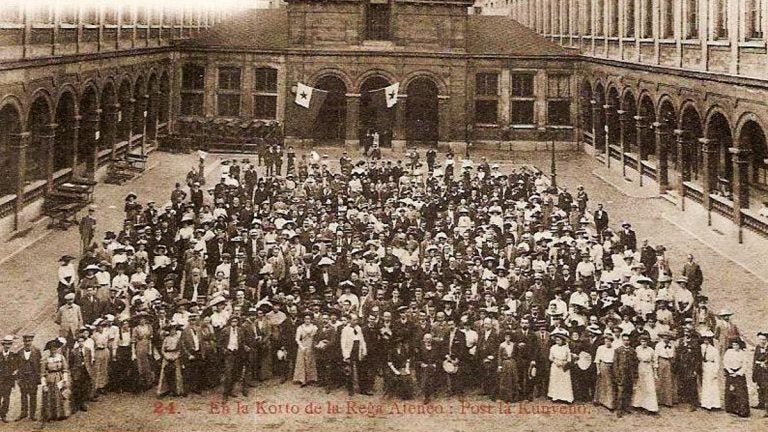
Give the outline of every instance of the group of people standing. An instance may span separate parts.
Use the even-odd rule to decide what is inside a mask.
[[[566,188],[555,188],[533,167],[502,168],[487,161],[457,160],[450,153],[439,159],[433,150],[422,163],[417,155],[408,160],[353,160],[344,152],[337,164],[316,153],[283,164],[273,164],[268,175],[246,161],[226,161],[220,182],[205,192],[193,179],[185,189],[179,184],[170,194],[171,204],[162,209],[131,194],[126,197],[124,225],[88,247],[82,257],[62,256],[59,269],[59,337],[48,342],[40,355],[39,380],[45,393],[43,419],[61,419],[107,392],[143,392],[153,387],[159,396],[184,396],[220,388],[225,398],[272,380],[322,386],[327,393],[344,387],[349,395],[383,393],[406,399],[421,396],[427,404],[439,394],[460,395],[477,392],[491,399],[512,402],[542,398],[565,403],[594,402],[623,415],[635,407],[655,414],[661,406],[719,409],[748,417],[747,371],[751,368],[763,410],[768,398],[768,347],[765,333],[760,333],[753,360],[747,358],[744,342],[729,310],[710,313],[702,270],[691,255],[674,277],[665,247],[639,243],[629,221],[614,228],[601,204],[589,214],[587,192],[580,186],[574,196]],[[0,358],[0,377],[9,376]]]

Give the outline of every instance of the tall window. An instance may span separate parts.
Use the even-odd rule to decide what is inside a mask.
[[[551,15],[552,21],[551,34],[558,35],[562,34],[560,23],[560,0],[554,0],[550,2],[551,6]]]
[[[235,117],[240,115],[240,105],[241,97],[240,93],[241,87],[241,69],[238,67],[220,67],[218,71],[217,112],[219,116],[228,117]]]
[[[635,1],[630,1],[625,2],[625,21],[624,25],[625,33],[625,37],[631,38],[635,37]]]
[[[686,0],[684,13],[686,26],[685,33],[685,37],[688,39],[699,39],[699,0]]]
[[[0,23],[7,23],[18,24],[23,22],[23,9],[21,5],[21,0],[5,0],[3,7],[0,7]]]
[[[579,35],[583,34],[581,25],[580,21],[581,15],[581,8],[580,1],[576,1],[572,3],[573,7],[573,11],[569,12],[570,17],[568,17],[576,22],[571,23],[571,28],[573,29],[572,33],[575,35]],[[566,5],[566,10],[571,10],[567,7]]]
[[[366,13],[366,38],[369,40],[390,40],[390,6],[388,0],[369,0]]]
[[[728,0],[714,0],[712,3],[713,7],[712,20],[712,39],[728,39]]]
[[[64,24],[78,24],[78,6],[70,4],[60,7],[59,12],[59,21]]]
[[[571,125],[570,112],[571,93],[570,90],[570,75],[558,74],[560,75],[551,75],[548,77],[547,100],[547,123],[550,125],[557,125],[562,126]]]
[[[593,31],[593,22],[592,18],[593,10],[593,0],[586,0],[586,6],[584,11],[585,35],[591,35]]]
[[[498,73],[478,73],[475,77],[475,124],[492,124],[494,125],[498,123],[498,104],[499,84]]]
[[[255,68],[255,75],[254,113],[254,118],[263,119],[275,119],[277,111],[277,70],[273,68]]]
[[[118,25],[118,11],[117,6],[112,5],[108,5],[104,7],[104,25]]]
[[[643,38],[649,39],[653,37],[653,0],[643,0],[642,21],[643,25],[642,32]]]
[[[598,36],[604,36],[604,14],[605,10],[604,5],[604,0],[597,0],[595,3],[596,7],[595,8],[595,34]]]
[[[675,5],[678,0],[663,0],[662,4],[662,8],[661,15],[662,21],[661,25],[662,33],[661,37],[665,39],[674,39],[674,26],[675,22],[674,15],[674,9]]]
[[[609,0],[609,36],[614,37],[619,37],[619,0]]]
[[[185,64],[182,69],[181,96],[181,115],[188,115],[201,116],[204,114],[203,107],[205,88],[205,66],[196,64]]]
[[[762,10],[762,0],[747,0],[745,14],[746,12],[746,22],[747,26],[746,35],[747,39],[763,39]]]
[[[535,95],[534,90],[534,75],[530,73],[516,73],[511,75],[511,114],[510,123],[514,125],[535,125],[534,112]]]
[[[573,26],[571,24],[570,8],[566,0],[557,0],[561,2],[560,9],[562,12],[562,22],[563,34],[568,35],[572,33]]]

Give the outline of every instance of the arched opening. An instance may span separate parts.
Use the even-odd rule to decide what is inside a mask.
[[[414,80],[409,84],[406,91],[407,95],[405,116],[406,124],[406,139],[409,145],[414,144],[425,144],[437,146],[439,138],[439,127],[438,88],[434,81],[426,77],[422,77]]]
[[[94,173],[96,168],[96,151],[97,143],[100,137],[100,115],[98,111],[98,98],[96,89],[92,86],[88,86],[85,91],[80,101],[81,125],[81,132],[78,138],[76,175],[81,176]]]
[[[49,144],[51,139],[51,135],[57,131],[51,129],[51,125],[52,121],[51,114],[52,109],[48,100],[44,95],[39,95],[34,101],[31,106],[28,118],[27,128],[30,133],[30,139],[26,154],[25,183],[28,184],[35,181],[43,180],[47,180],[48,165],[51,161],[49,151]]]
[[[18,168],[15,166],[17,158],[15,152],[19,151],[18,147],[20,143],[21,121],[20,114],[15,106],[11,104],[6,104],[0,111],[0,124],[4,126],[0,130],[0,167],[4,175],[0,176],[0,197],[15,194],[16,192],[18,180]]]
[[[665,142],[661,143],[664,147],[669,169],[679,172],[681,168],[680,165],[678,144],[674,130],[678,128],[677,114],[673,105],[669,99],[665,99],[661,103],[659,110],[658,122],[663,125],[665,132],[662,136]],[[672,182],[678,181],[677,176],[672,176]]]
[[[582,128],[584,133],[592,134],[592,108],[590,103],[593,98],[592,85],[586,80],[582,83],[581,92],[581,112]]]
[[[615,87],[611,87],[609,90],[606,103],[611,108],[608,108],[605,114],[606,118],[607,133],[606,138],[608,145],[619,146],[619,124],[617,112],[620,106],[620,100],[618,91]]]
[[[639,147],[638,149],[640,160],[647,160],[651,156],[655,155],[655,140],[650,126],[656,121],[655,109],[654,104],[649,95],[646,94],[641,98],[638,111],[640,120],[636,125],[638,135],[638,143]]]
[[[158,120],[160,124],[166,124],[168,121],[170,102],[170,83],[169,76],[167,72],[163,72],[160,79],[159,85],[160,89],[160,93],[158,113]]]
[[[148,141],[155,141],[157,138],[158,112],[160,100],[160,91],[157,76],[152,74],[148,82],[147,91],[148,97],[146,110],[147,114],[146,121],[146,132]]]
[[[391,108],[387,108],[383,104],[385,100],[376,100],[376,90],[383,89],[391,84],[385,77],[375,75],[367,78],[362,84],[360,92],[361,96],[360,119],[359,124],[358,137],[362,138],[365,137],[367,132],[378,132],[381,147],[391,147],[392,137],[392,126],[394,122],[394,117],[397,104]]]
[[[621,124],[623,128],[624,151],[637,152],[637,143],[635,122],[634,118],[637,114],[637,111],[635,97],[631,91],[627,91],[624,95],[623,100],[622,107],[624,119]]]
[[[97,150],[102,150],[111,149],[114,144],[116,136],[116,125],[114,121],[118,109],[117,96],[114,84],[108,81],[104,86],[100,97],[102,110],[100,116],[100,137],[97,141]]]
[[[133,135],[143,135],[145,132],[145,125],[146,119],[145,114],[147,107],[147,97],[144,78],[140,76],[135,80],[133,96],[134,102],[132,117],[132,131]],[[143,140],[139,140],[139,142],[143,142]]]
[[[750,183],[757,186],[761,189],[768,190],[768,144],[763,129],[756,121],[750,120],[745,123],[741,129],[740,136],[740,143],[739,148],[751,150],[751,161],[749,171]]]
[[[58,126],[55,137],[55,142],[53,156],[53,170],[56,172],[73,167],[75,152],[75,134],[76,108],[74,95],[70,92],[66,92],[61,95],[57,104],[56,117],[55,122]]]
[[[703,152],[700,147],[699,138],[703,137],[702,128],[702,121],[697,111],[691,106],[687,106],[682,113],[680,126],[683,133],[684,144],[681,152],[683,159],[679,164],[683,173],[683,178],[687,180],[698,181],[702,170],[703,162]]]
[[[343,144],[346,137],[346,97],[347,89],[343,80],[336,76],[332,75],[327,75],[320,78],[315,84],[315,88],[328,92],[315,120],[314,129],[314,139],[316,144]]]
[[[717,156],[713,158],[712,166],[712,171],[716,178],[713,182],[716,192],[727,197],[731,197],[733,192],[732,186],[733,176],[733,171],[732,156],[729,150],[733,145],[733,140],[730,125],[726,117],[719,112],[715,112],[710,117],[707,127],[707,138],[715,142],[717,150]]]
[[[603,151],[605,150],[605,136],[604,129],[606,122],[605,115],[605,111],[602,106],[605,105],[605,95],[604,88],[601,83],[597,83],[595,87],[594,98],[595,103],[593,106],[593,115],[596,115],[595,124],[594,137],[596,150]]]
[[[128,141],[131,133],[131,121],[132,115],[133,99],[130,82],[128,80],[124,80],[121,84],[119,90],[119,101],[120,107],[118,113],[118,134],[117,139],[118,143]]]

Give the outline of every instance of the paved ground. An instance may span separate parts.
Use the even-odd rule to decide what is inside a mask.
[[[355,399],[356,404],[371,402],[385,412],[369,416],[357,413],[327,414],[327,403],[336,403],[344,409],[347,403],[345,394],[338,392],[327,395],[313,388],[297,391],[295,387],[270,384],[254,390],[243,404],[250,406],[247,413],[237,414],[234,402],[230,403],[230,414],[214,414],[210,406],[219,401],[218,394],[162,401],[166,414],[157,414],[158,402],[151,393],[138,396],[110,395],[93,404],[89,412],[77,414],[65,422],[46,425],[47,430],[185,430],[251,430],[274,429],[304,431],[313,429],[346,431],[373,429],[387,431],[412,430],[497,430],[513,427],[522,430],[625,430],[632,427],[641,430],[684,430],[695,424],[697,429],[730,430],[768,430],[768,420],[758,419],[755,411],[751,420],[743,420],[721,413],[687,413],[680,409],[664,410],[660,416],[633,415],[619,422],[604,410],[590,406],[571,408],[570,412],[558,414],[535,413],[551,405],[513,406],[510,414],[499,414],[499,407],[493,403],[490,414],[478,413],[485,401],[475,397],[467,398],[472,408],[463,413],[459,401],[437,400],[433,408],[443,410],[443,414],[390,414],[393,402],[379,397]],[[593,203],[604,202],[614,225],[624,218],[633,222],[640,241],[647,237],[652,244],[664,243],[668,248],[673,270],[679,272],[686,253],[693,253],[702,265],[705,277],[704,289],[715,309],[726,306],[736,310],[735,322],[751,336],[758,329],[768,326],[764,317],[768,304],[764,291],[765,284],[754,274],[726,259],[714,249],[667,220],[663,213],[678,211],[666,200],[645,197],[645,192],[610,186],[611,176],[595,176],[602,166],[589,156],[571,153],[558,155],[558,183],[573,189],[582,183],[589,192]],[[51,321],[55,299],[56,259],[64,253],[76,254],[80,243],[75,229],[64,232],[54,232],[0,264],[0,294],[5,300],[0,307],[0,328],[4,333],[30,329],[37,331],[40,344],[56,332]],[[171,155],[156,152],[151,158],[151,169],[142,177],[122,186],[98,185],[96,196],[100,231],[119,227],[122,217],[122,199],[130,190],[165,203],[174,182],[182,180],[188,170],[196,163],[194,155]],[[265,401],[278,405],[292,402],[301,412],[310,403],[320,404],[320,414],[265,414],[257,412],[257,401]],[[531,153],[509,154],[489,152],[484,154],[493,159],[509,156],[508,164],[532,163],[549,173],[548,155]],[[5,425],[7,430],[29,430],[33,423]],[[208,177],[215,178],[219,170],[214,158],[209,164]],[[170,402],[174,402],[176,414],[167,414]],[[338,152],[328,151],[333,160]],[[0,248],[0,260],[7,256]],[[417,402],[411,408],[421,407]]]

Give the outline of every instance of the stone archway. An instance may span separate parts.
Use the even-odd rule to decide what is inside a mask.
[[[375,131],[379,133],[381,147],[392,147],[392,135],[395,113],[397,105],[390,108],[382,107],[375,100],[375,91],[382,89],[392,84],[388,79],[380,75],[372,75],[364,80],[361,85],[360,90],[361,98],[358,137],[363,139],[368,131]]]
[[[128,142],[130,139],[132,126],[133,104],[133,98],[130,80],[124,79],[121,83],[119,88],[118,95],[119,109],[118,114],[117,143]],[[121,149],[119,156],[126,151]]]
[[[30,139],[26,154],[25,182],[31,182],[39,180],[48,180],[53,171],[53,163],[50,152],[50,145],[55,132],[52,125],[52,108],[47,96],[41,93],[36,97],[31,105],[27,121],[27,129],[30,133]]]
[[[150,76],[147,87],[147,103],[146,110],[147,114],[146,119],[146,138],[148,142],[155,142],[157,138],[158,126],[158,119],[160,99],[161,95],[157,76],[154,74]]]
[[[639,160],[647,160],[649,155],[655,154],[655,141],[650,127],[656,120],[654,104],[650,96],[646,94],[641,97],[638,109],[638,118],[636,121],[636,134]]]
[[[58,126],[55,137],[55,142],[53,154],[53,171],[56,172],[66,169],[70,169],[74,167],[76,148],[76,144],[79,122],[76,116],[76,106],[75,97],[72,92],[66,91],[61,95],[57,104],[55,122]]]
[[[87,86],[80,100],[81,128],[77,149],[77,164],[74,175],[93,178],[97,167],[97,161],[96,159],[98,142],[101,137],[100,126],[101,115],[98,105],[98,99],[97,90],[92,86]]]
[[[317,80],[314,87],[320,90],[328,92],[315,120],[313,131],[313,138],[316,145],[329,144],[337,145],[344,144],[346,137],[346,122],[347,110],[346,99],[347,87],[342,79],[334,75],[326,75]]]
[[[717,111],[710,115],[707,125],[707,138],[712,141],[715,152],[713,156],[711,171],[714,177],[712,181],[714,189],[719,193],[726,196],[732,196],[733,168],[732,155],[729,149],[733,146],[733,137],[729,121],[721,112]]]
[[[697,110],[691,105],[687,105],[681,114],[680,121],[680,131],[681,135],[678,141],[678,165],[677,169],[682,172],[682,176],[685,181],[698,181],[700,177],[702,169],[702,157],[703,153],[700,148],[699,139],[703,137],[702,120]]]
[[[141,139],[136,141],[141,145],[142,153],[144,152],[144,148],[143,144],[146,140],[146,127],[145,129],[147,118],[147,95],[145,85],[145,80],[143,76],[139,76],[134,83],[133,94],[133,98],[134,102],[131,117],[132,134],[141,136]],[[138,147],[133,142],[129,148]]]
[[[429,144],[427,145],[437,146],[439,139],[439,100],[438,96],[439,90],[437,85],[432,79],[425,77],[419,77],[409,83],[406,90],[405,125],[406,138],[408,145]]]
[[[4,174],[0,178],[0,197],[17,193],[20,171],[16,165],[18,160],[17,153],[19,150],[21,127],[21,116],[16,106],[11,103],[7,103],[0,111],[0,122],[3,126],[0,130],[0,168]]]
[[[593,124],[591,100],[593,99],[592,85],[586,80],[582,83],[580,100],[581,106],[581,121],[583,133],[593,134]]]
[[[749,167],[749,181],[750,185],[755,185],[762,189],[768,188],[768,143],[763,129],[757,121],[753,120],[749,120],[742,125],[739,134],[739,148],[750,151],[749,156],[750,160]]]
[[[600,152],[604,152],[606,148],[605,123],[606,125],[605,111],[602,106],[605,104],[605,91],[602,83],[598,82],[595,86],[594,95],[594,99],[590,101],[592,108],[593,123],[595,150]]]
[[[101,104],[100,125],[100,136],[97,145],[97,151],[100,150],[112,149],[116,141],[117,127],[117,112],[119,108],[115,86],[111,81],[107,81],[102,90],[100,100]]]

